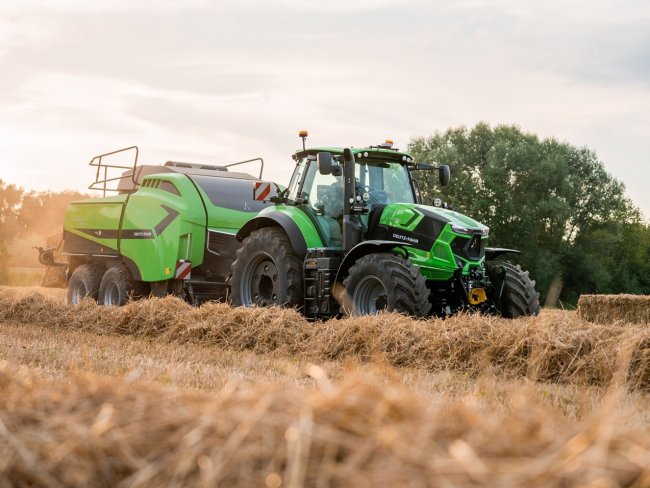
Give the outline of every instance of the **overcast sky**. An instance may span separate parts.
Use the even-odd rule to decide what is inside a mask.
[[[0,0],[0,179],[31,189],[84,189],[94,175],[86,163],[95,154],[137,143],[143,162],[155,163],[174,160],[218,163],[261,156],[266,160],[266,176],[286,184],[293,166],[290,155],[299,145],[297,130],[309,129],[311,145],[369,145],[391,138],[403,149],[415,135],[429,135],[455,125],[471,126],[480,121],[520,125],[521,129],[594,149],[609,170],[626,184],[628,194],[650,217],[650,1],[581,1],[461,0],[449,1],[387,0],[141,1]]]

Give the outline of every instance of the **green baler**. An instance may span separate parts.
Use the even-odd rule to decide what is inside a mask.
[[[105,154],[92,159],[91,164],[98,166],[98,178],[90,188],[105,190],[110,181],[117,181],[117,195],[74,202],[69,207],[65,217],[63,253],[69,256],[69,275],[68,296],[72,304],[87,296],[97,298],[103,304],[123,304],[132,296],[179,294],[191,300],[225,298],[230,267],[239,244],[235,237],[238,230],[262,209],[272,204],[267,200],[254,198],[256,186],[269,189],[269,195],[277,193],[275,185],[248,174],[229,171],[230,167],[169,162],[162,166],[137,166],[137,158],[132,169],[115,178],[100,178],[107,170],[126,167],[104,163]],[[110,286],[110,275],[102,288],[102,280],[108,271],[116,266],[113,277],[120,276],[119,282]]]

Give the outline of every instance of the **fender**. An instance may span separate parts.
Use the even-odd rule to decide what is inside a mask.
[[[343,280],[354,263],[360,258],[368,254],[379,252],[386,252],[398,248],[405,250],[405,243],[401,242],[382,240],[369,240],[360,243],[353,247],[347,255],[345,256],[337,273],[335,282],[339,282]]]
[[[242,241],[254,231],[262,228],[271,227],[281,227],[287,235],[294,251],[300,259],[304,259],[307,251],[307,247],[306,242],[297,224],[287,215],[277,212],[269,215],[256,217],[247,222],[237,233],[236,237],[238,241]]]
[[[505,248],[485,248],[485,256],[486,260],[493,260],[497,258],[502,255],[511,253],[522,254],[521,251]]]

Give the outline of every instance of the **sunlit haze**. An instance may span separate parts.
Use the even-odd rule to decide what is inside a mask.
[[[266,160],[266,177],[286,184],[292,169],[291,153],[299,146],[298,129],[309,129],[311,145],[369,145],[391,138],[403,149],[413,136],[428,135],[459,125],[471,127],[478,122],[517,124],[524,130],[593,149],[610,172],[625,183],[628,196],[650,217],[650,24],[650,3],[642,1],[523,2],[514,0],[480,1],[330,0],[326,2],[292,0],[270,1],[65,1],[47,2],[2,0],[0,12],[0,179],[36,190],[86,189],[94,174],[87,164],[93,155],[133,144],[139,145],[143,164],[172,160],[221,163],[261,156]]]

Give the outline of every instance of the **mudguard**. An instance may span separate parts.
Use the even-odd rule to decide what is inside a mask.
[[[300,259],[304,259],[307,251],[307,247],[306,242],[297,224],[287,215],[277,212],[275,212],[268,215],[255,217],[249,221],[237,232],[236,237],[238,241],[242,241],[254,231],[263,228],[277,226],[281,227],[287,235],[294,251]]]
[[[485,256],[486,260],[493,260],[497,258],[502,255],[512,253],[521,254],[521,251],[505,248],[491,248],[487,247],[489,248],[485,248]]]
[[[354,263],[360,258],[368,254],[380,252],[385,252],[390,251],[396,248],[405,249],[405,244],[402,242],[383,240],[370,240],[359,243],[351,249],[349,253],[345,256],[337,273],[336,282],[342,281]]]

